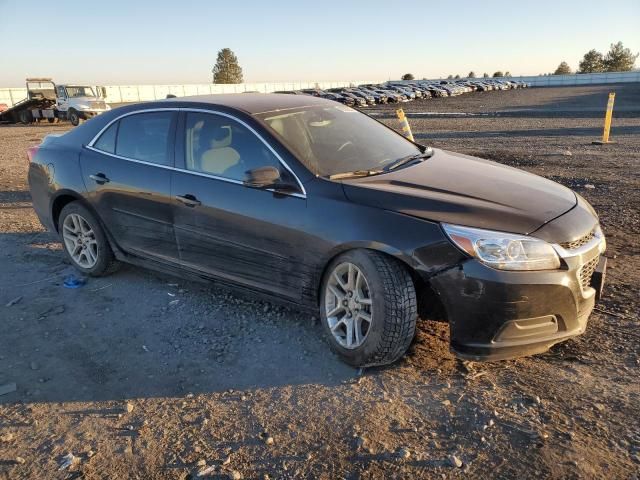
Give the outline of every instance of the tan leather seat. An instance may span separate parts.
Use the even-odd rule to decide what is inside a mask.
[[[201,168],[204,172],[221,175],[229,169],[237,165],[240,161],[240,155],[235,149],[230,146],[232,141],[232,133],[231,128],[228,128],[228,133],[227,137],[221,140],[213,140],[209,143],[211,148],[202,154],[200,164]]]

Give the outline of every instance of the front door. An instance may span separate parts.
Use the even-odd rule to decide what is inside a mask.
[[[114,123],[100,136],[94,144],[83,149],[81,155],[81,168],[85,184],[89,192],[90,201],[104,222],[106,227],[120,248],[131,254],[178,262],[178,254],[172,222],[171,184],[176,117],[176,111],[156,111],[126,115]]]
[[[66,112],[68,108],[68,100],[66,92],[65,87],[61,85],[56,85],[56,100],[58,108],[61,112]]]
[[[181,260],[187,266],[219,278],[294,300],[301,299],[302,278],[310,273],[302,261],[306,238],[298,230],[306,215],[306,197],[301,194],[287,194],[245,187],[242,182],[247,170],[267,166],[276,166],[284,176],[290,175],[273,151],[247,126],[225,115],[194,112],[184,112],[184,126],[178,134],[184,136],[177,142],[184,145],[184,167],[173,171],[172,192],[174,199],[174,224]]]

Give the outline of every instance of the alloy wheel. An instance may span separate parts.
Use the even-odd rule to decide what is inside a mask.
[[[83,268],[90,269],[98,262],[98,244],[93,230],[87,221],[80,214],[72,213],[65,218],[63,224],[63,237],[66,249],[73,260],[78,265]]]
[[[370,289],[364,273],[354,264],[346,262],[337,265],[331,273],[326,285],[325,298],[325,312],[329,328],[335,340],[343,347],[349,349],[355,349],[363,344],[371,327],[373,308]]]

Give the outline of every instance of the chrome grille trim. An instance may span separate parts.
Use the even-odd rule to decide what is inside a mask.
[[[606,249],[606,241],[604,235],[601,230],[599,225],[596,225],[589,233],[572,242],[569,242],[552,244],[558,255],[562,258],[566,258],[581,257],[585,255],[590,256],[591,251],[597,249],[601,255]],[[571,246],[574,248],[567,248]]]
[[[583,236],[573,241],[569,242],[560,243],[560,246],[567,250],[574,250],[590,242],[594,238],[596,233],[596,229],[594,227],[590,232]]]
[[[590,286],[591,279],[594,273],[599,261],[599,255],[583,264],[579,270],[579,280],[583,291],[587,290]]]

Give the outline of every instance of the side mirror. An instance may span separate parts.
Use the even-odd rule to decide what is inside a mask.
[[[243,184],[247,187],[261,189],[270,189],[270,188],[289,191],[296,190],[296,187],[282,180],[280,172],[276,167],[270,166],[266,166],[257,168],[247,171]]]

